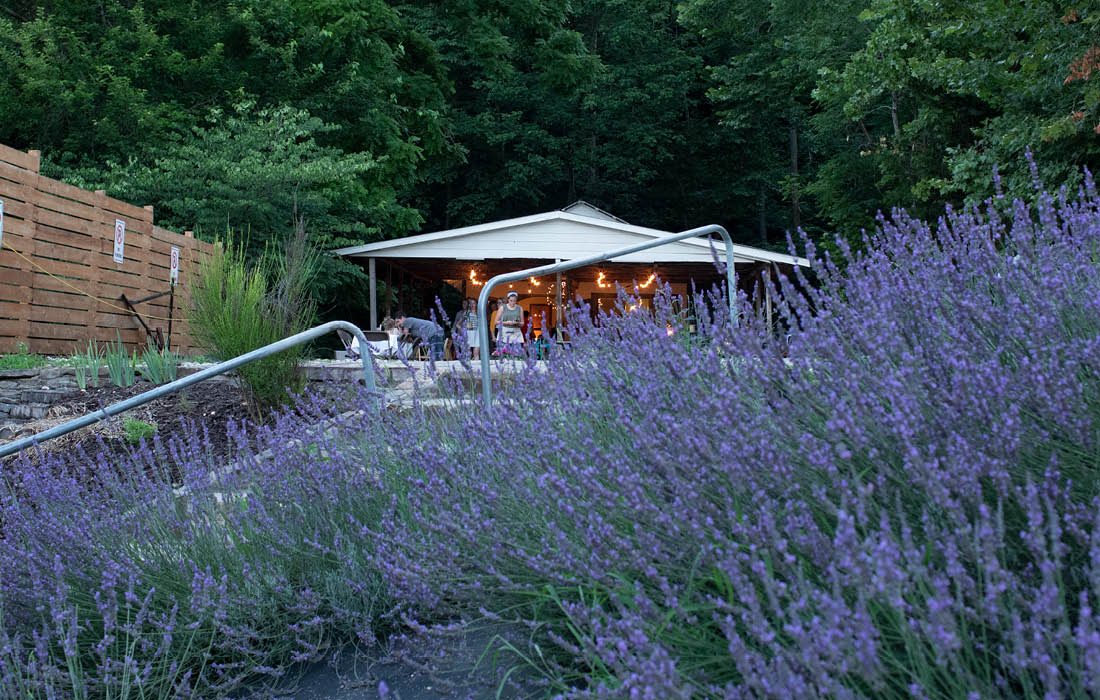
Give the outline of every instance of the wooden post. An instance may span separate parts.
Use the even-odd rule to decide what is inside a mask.
[[[105,300],[113,304],[118,304],[118,293],[109,294],[106,285],[103,280],[102,269],[105,265],[104,259],[110,260],[114,231],[113,217],[108,216],[104,204],[106,196],[106,190],[95,190],[95,219],[100,222],[105,230],[107,243],[106,250],[94,251],[92,258],[94,262],[90,271],[88,280],[89,292],[97,299]],[[115,341],[114,334],[103,333],[97,336],[97,331],[101,330],[96,323],[96,315],[99,305],[95,304],[89,314],[86,334],[88,338],[95,338],[101,342]],[[106,312],[108,307],[103,307]]]
[[[394,298],[393,289],[393,265],[392,262],[387,263],[386,298],[385,309],[386,307],[386,317],[393,318],[393,302]]]
[[[562,275],[559,270],[555,275],[555,323],[556,335],[560,337],[563,318]],[[560,258],[554,260],[556,264],[561,262]]]
[[[369,290],[369,308],[370,330],[375,330],[379,327],[377,296],[377,284],[376,261],[375,257],[369,257],[368,262]]]
[[[770,282],[771,278],[771,269],[769,265],[764,271],[765,297],[765,305],[766,327],[769,335],[773,334],[772,317],[773,310],[771,286]]]
[[[37,204],[41,197],[39,187],[41,152],[37,150],[33,150],[26,152],[31,160],[27,170],[33,174],[30,180],[29,194],[25,203],[28,211],[28,232],[24,254],[33,258],[35,246],[34,241],[37,236],[38,216],[38,208]],[[19,304],[19,308],[15,322],[18,338],[27,343],[30,352],[43,352],[44,348],[35,347],[35,343],[31,343],[29,326],[32,316],[32,305],[35,295],[38,275],[33,274],[33,269],[27,269],[31,275],[30,294],[26,301]]]

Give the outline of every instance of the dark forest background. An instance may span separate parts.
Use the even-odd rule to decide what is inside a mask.
[[[0,143],[43,152],[43,173],[140,204],[155,204],[158,223],[210,238],[238,231],[255,251],[293,231],[294,212],[303,217],[317,246],[329,248],[550,210],[582,198],[635,224],[673,230],[719,222],[746,244],[785,248],[786,232],[800,226],[815,237],[858,236],[879,211],[902,205],[921,216],[989,197],[998,165],[1005,194],[1026,196],[1033,189],[1025,153],[1030,148],[1047,185],[1078,185],[1083,167],[1100,164],[1100,9],[1095,4],[1021,0],[683,0],[450,0],[434,2],[362,0],[1,0],[0,17]],[[329,260],[322,295],[354,303],[362,272]]]

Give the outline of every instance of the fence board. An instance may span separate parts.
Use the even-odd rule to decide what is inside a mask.
[[[22,303],[31,303],[35,290],[28,285],[7,285],[0,285],[0,300],[4,301]]]
[[[89,310],[98,302],[94,298],[68,290],[53,291],[42,288],[33,289],[28,301],[36,306],[51,306],[61,308]]]
[[[105,224],[86,219],[74,217],[69,215],[48,210],[40,210],[35,213],[37,222],[51,227],[63,229],[91,236],[102,235]]]
[[[12,319],[0,319],[0,336],[12,337],[25,339],[27,328],[26,322]]]
[[[0,162],[0,180],[5,180],[11,183],[34,186],[35,179],[39,177],[38,173],[25,169],[21,168],[5,162]]]
[[[41,210],[54,212],[92,221],[98,220],[95,210],[84,203],[51,195],[47,193],[41,193],[35,205]]]
[[[92,236],[54,227],[38,224],[34,230],[36,240],[43,241],[59,245],[80,248],[90,252],[94,249],[92,244],[95,240]]]
[[[77,201],[92,207],[96,206],[97,198],[97,194],[66,183],[46,178],[42,178],[38,185],[39,190],[59,197]]]
[[[0,144],[0,161],[12,164],[21,169],[30,170],[37,172],[38,170],[40,158],[37,151],[27,152],[23,152],[4,145]]]
[[[82,269],[91,263],[93,253],[87,249],[57,244],[48,240],[36,239],[33,243],[33,256],[40,265],[43,260],[55,260],[78,264]]]

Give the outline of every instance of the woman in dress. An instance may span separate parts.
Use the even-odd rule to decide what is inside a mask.
[[[518,293],[514,291],[509,291],[506,297],[506,304],[500,311],[500,324],[501,328],[499,340],[500,344],[506,348],[505,352],[518,352],[524,343],[523,324],[523,310],[518,304]]]

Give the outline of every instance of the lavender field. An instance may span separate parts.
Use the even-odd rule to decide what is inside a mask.
[[[780,281],[790,342],[777,342],[747,305],[735,325],[717,300],[698,337],[665,333],[673,310],[667,298],[653,316],[629,312],[578,333],[572,351],[517,376],[490,411],[432,409],[379,413],[361,396],[362,413],[335,419],[336,429],[320,437],[315,426],[334,410],[318,400],[285,417],[256,441],[239,440],[244,468],[213,481],[201,429],[187,442],[151,445],[130,464],[90,463],[86,458],[8,471],[0,492],[0,698],[206,698],[257,678],[276,678],[289,666],[351,639],[369,645],[408,626],[496,621],[527,632],[497,652],[538,677],[538,695],[572,698],[858,698],[1082,698],[1100,695],[1100,203],[1091,179],[1081,194],[1042,196],[1035,207],[999,198],[928,224],[896,212],[854,253],[841,243],[829,255],[810,249],[815,283]]]

